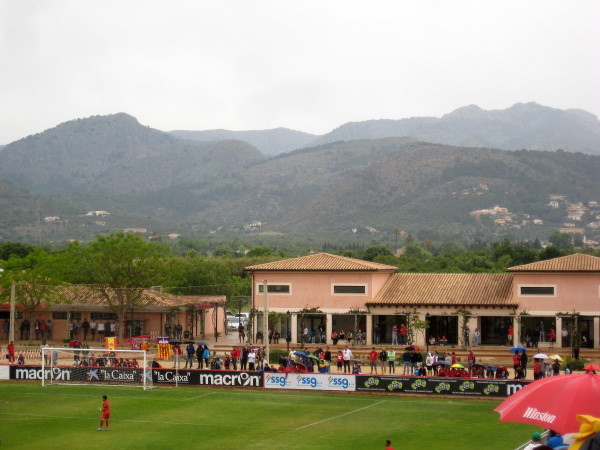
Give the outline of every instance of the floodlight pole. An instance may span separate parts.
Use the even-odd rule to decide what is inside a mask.
[[[266,336],[265,355],[265,359],[264,363],[269,364],[269,355],[270,349],[268,337],[268,287],[267,280],[264,280],[263,283],[264,314],[263,327],[263,337],[262,341],[265,342],[265,338]]]

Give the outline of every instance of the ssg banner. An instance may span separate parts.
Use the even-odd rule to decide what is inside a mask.
[[[315,390],[331,390],[352,391],[356,390],[355,375],[325,374],[309,373],[311,374],[301,373],[290,373],[286,375],[285,373],[265,373],[264,387],[274,389],[292,389]]]

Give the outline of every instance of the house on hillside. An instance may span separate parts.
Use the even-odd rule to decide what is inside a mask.
[[[392,343],[391,328],[406,323],[409,314],[429,324],[428,330],[415,336],[417,344],[424,345],[431,337],[438,338],[445,336],[450,344],[461,342],[468,328],[472,337],[475,328],[481,332],[481,344],[503,344],[507,330],[513,326],[516,341],[524,342],[526,337],[546,343],[552,328],[556,331],[558,346],[569,346],[576,340],[581,346],[600,347],[600,258],[579,254],[510,268],[506,274],[430,274],[396,273],[396,267],[328,254],[322,253],[247,267],[252,276],[252,306],[261,312],[255,318],[254,329],[262,329],[264,302],[266,296],[269,312],[286,316],[285,327],[291,331],[292,343],[300,342],[314,332],[318,340],[323,331],[327,343],[331,345],[331,332],[362,330],[366,332],[366,343]],[[563,328],[568,335],[562,340]],[[543,331],[540,336],[540,323]]]

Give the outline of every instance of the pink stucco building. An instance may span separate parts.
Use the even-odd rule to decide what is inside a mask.
[[[396,273],[396,267],[328,254],[322,253],[247,267],[252,276],[252,306],[262,312],[266,299],[270,316],[269,329],[276,329],[284,336],[288,329],[293,343],[304,340],[332,343],[332,333],[364,333],[366,343],[391,343],[396,339],[392,329],[412,322],[413,343],[423,345],[430,341],[446,338],[448,343],[493,344],[525,343],[549,345],[552,334],[556,335],[556,346],[600,347],[600,259],[583,253],[510,268],[506,274],[428,274]],[[255,317],[254,329],[262,329],[264,312]],[[426,323],[427,329],[418,328]]]

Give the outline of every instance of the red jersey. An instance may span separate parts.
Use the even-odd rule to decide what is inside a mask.
[[[377,361],[378,357],[378,355],[377,351],[374,350],[369,353],[370,357],[370,361],[373,362]]]
[[[180,347],[179,345],[175,345],[173,348],[173,354],[176,355],[181,355],[182,352]]]
[[[103,401],[102,407],[101,418],[105,420],[108,420],[110,416],[110,409],[109,402],[107,401]],[[108,422],[107,425],[108,427]]]

